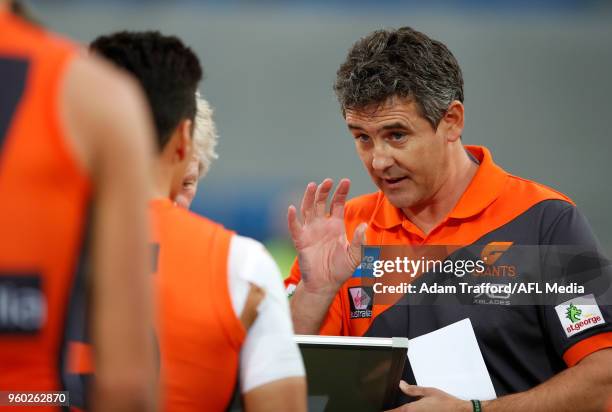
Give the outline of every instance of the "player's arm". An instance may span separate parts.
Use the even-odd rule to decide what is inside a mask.
[[[295,341],[288,306],[277,265],[261,244],[249,238],[233,236],[230,250],[229,264],[230,278],[229,283],[233,305],[247,331],[245,340],[241,349],[240,366],[241,389],[246,412],[258,412],[283,410],[306,411],[306,385],[304,368],[300,352]]]
[[[288,224],[290,233],[298,255],[298,260],[302,277],[290,301],[292,317],[296,333],[301,334],[317,334],[336,294],[342,285],[351,275],[360,262],[361,246],[364,242],[366,225],[362,224],[355,231],[352,242],[347,242],[344,218],[344,208],[350,185],[348,178],[341,180],[335,193],[332,197],[330,211],[326,212],[326,203],[333,186],[332,179],[326,179],[319,185],[312,183],[308,185],[303,196],[299,220],[295,206],[290,206],[288,212]]]
[[[68,143],[93,181],[93,216],[91,304],[92,321],[91,332],[94,348],[95,374],[92,404],[97,410],[129,411],[148,410],[153,407],[153,381],[154,377],[149,283],[147,213],[150,186],[151,148],[152,130],[148,111],[140,91],[132,80],[93,57],[79,56],[71,62],[66,75],[61,104],[61,111],[68,138]]]
[[[304,378],[293,377],[276,380],[253,389],[244,395],[244,404],[246,412],[273,412],[285,410],[290,411],[303,412],[307,411],[306,398],[306,383]]]

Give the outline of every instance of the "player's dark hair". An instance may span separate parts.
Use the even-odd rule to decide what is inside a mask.
[[[383,103],[389,98],[397,96],[414,100],[422,114],[435,129],[444,115],[450,103],[455,100],[463,102],[463,79],[461,70],[456,59],[445,45],[409,27],[404,27],[397,29],[381,30],[375,31],[357,41],[349,51],[347,57],[338,70],[334,88],[344,114],[347,109],[362,109],[369,106],[377,106]]]
[[[170,138],[172,133],[183,119],[188,119],[194,121],[196,113],[196,89],[204,74],[196,54],[178,38],[174,36],[166,36],[157,31],[137,32],[123,31],[99,37],[92,42],[91,49],[134,75],[143,87],[152,111],[157,134],[158,147],[161,151]]]

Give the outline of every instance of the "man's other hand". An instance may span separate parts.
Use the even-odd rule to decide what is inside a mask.
[[[441,390],[434,388],[421,387],[407,384],[403,379],[399,385],[402,392],[409,396],[414,397],[419,399],[413,402],[405,404],[402,406],[386,412],[427,412],[431,411],[442,412],[472,412],[473,408],[471,402],[458,399]]]

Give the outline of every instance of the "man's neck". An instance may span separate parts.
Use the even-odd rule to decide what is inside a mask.
[[[156,160],[155,170],[154,174],[155,178],[153,190],[153,198],[170,198],[171,193],[172,179],[173,175],[171,167],[165,162],[161,158]]]
[[[425,205],[413,208],[402,209],[403,213],[418,227],[427,235],[440,224],[453,209],[460,199],[472,180],[478,169],[478,164],[471,160],[467,152],[462,145],[454,149],[450,163],[450,168],[445,179],[442,183],[437,191]]]
[[[9,1],[7,0],[0,0],[0,12],[5,12],[9,10]]]

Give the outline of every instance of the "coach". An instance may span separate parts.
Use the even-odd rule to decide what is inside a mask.
[[[333,186],[331,179],[307,186],[299,213],[292,205],[288,212],[289,229],[299,256],[287,281],[296,333],[318,333],[332,335],[415,337],[469,317],[499,399],[488,401],[462,401],[436,389],[401,384],[402,392],[419,399],[397,408],[402,411],[603,411],[607,396],[612,392],[612,306],[599,295],[588,294],[577,301],[535,306],[469,304],[458,306],[411,306],[401,299],[396,304],[377,305],[373,292],[360,286],[360,278],[351,277],[360,260],[360,245],[535,245],[581,245],[590,250],[598,250],[597,242],[586,220],[568,197],[545,186],[510,175],[497,165],[485,147],[463,146],[461,139],[464,126],[463,79],[458,63],[446,46],[408,27],[398,29],[376,31],[355,43],[338,71],[334,87],[358,155],[380,192],[347,200],[350,183],[347,179],[340,180],[328,212],[325,206]],[[563,272],[582,272],[569,262]],[[581,321],[580,328],[571,326]]]

